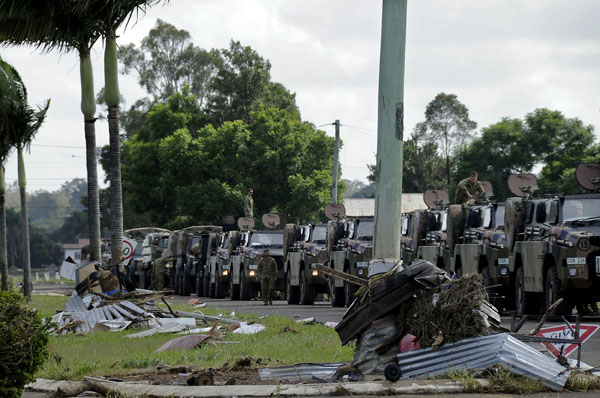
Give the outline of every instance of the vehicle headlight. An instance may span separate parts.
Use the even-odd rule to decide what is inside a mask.
[[[317,270],[312,270],[312,276],[316,276],[315,277],[319,275]]]
[[[223,270],[222,273],[223,276],[227,276],[228,274],[228,270]]]
[[[249,276],[251,276],[251,277],[255,276],[255,271],[251,270],[253,271],[249,271]]]

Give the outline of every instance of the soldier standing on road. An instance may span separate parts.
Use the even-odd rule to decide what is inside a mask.
[[[253,218],[253,196],[252,198],[253,192],[253,188],[250,188],[244,200],[244,209],[245,217]]]
[[[164,289],[164,278],[166,258],[165,259],[162,255],[155,259],[153,265],[151,279],[151,286],[154,290],[159,291]]]
[[[264,305],[272,305],[272,296],[275,289],[275,285],[277,269],[277,265],[275,260],[269,255],[270,253],[268,249],[265,249],[262,254],[262,258],[258,264],[257,270],[260,278],[261,284],[261,295]]]
[[[475,203],[475,198],[479,193],[483,193],[485,192],[481,183],[477,180],[478,176],[477,172],[472,171],[469,176],[469,177],[460,181],[456,189],[455,198],[455,204],[461,204],[465,203],[471,205]]]

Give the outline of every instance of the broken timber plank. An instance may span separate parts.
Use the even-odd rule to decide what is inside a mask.
[[[339,271],[321,264],[314,264],[315,269],[323,273],[337,278],[362,287],[366,287],[369,285],[368,281],[362,278]]]

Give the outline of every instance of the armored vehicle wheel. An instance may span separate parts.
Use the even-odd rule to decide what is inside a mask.
[[[230,294],[230,299],[233,300],[240,300],[240,285],[238,284],[234,284],[233,282],[233,278],[230,274],[229,286]]]
[[[300,298],[299,303],[302,305],[313,305],[315,300],[315,292],[314,287],[308,281],[306,275],[305,270],[302,270],[300,274],[299,288],[300,292]]]
[[[252,285],[247,281],[246,276],[243,269],[241,269],[240,272],[240,299],[243,300],[251,300],[253,295],[253,292]]]
[[[209,285],[209,295],[207,295],[211,298],[215,298],[216,283],[212,283],[212,281]]]
[[[530,292],[526,292],[524,286],[524,274],[523,267],[521,267],[516,271],[515,286],[515,300],[516,310],[518,315],[535,315],[539,314],[539,303],[535,294]]]
[[[559,299],[563,297],[563,301],[553,312],[553,314],[560,315],[571,315],[573,306],[565,296],[562,288],[562,284],[558,276],[558,273],[555,267],[551,267],[547,272],[546,276],[545,291],[545,306],[548,308]]]
[[[330,286],[331,306],[334,307],[344,307],[345,302],[344,297],[344,287],[336,287],[334,281],[330,279]]]
[[[356,285],[352,284],[348,282],[344,282],[344,296],[345,306],[348,307],[351,305],[355,298],[354,294],[355,294],[357,289]]]
[[[174,279],[173,288],[175,295],[180,295],[180,272],[178,268],[176,268],[175,273]]]
[[[217,272],[216,278],[215,276],[216,281],[215,286],[215,298],[224,298],[226,295],[227,288],[224,282],[223,283],[220,276]]]
[[[291,283],[291,276],[288,272],[286,275],[286,299],[288,304],[298,304],[299,302],[299,287],[297,286],[292,286]]]
[[[148,271],[147,269],[142,269],[140,273],[140,277],[138,283],[138,287],[141,289],[145,289],[147,288],[146,283]]]
[[[210,275],[206,274],[203,277],[203,297],[209,297],[210,283]]]
[[[192,293],[193,287],[193,280],[188,276],[186,277],[184,272],[182,272],[182,274],[181,279],[182,277],[181,286],[181,296],[188,296]]]
[[[197,275],[196,274],[195,285],[195,289],[197,297],[203,297],[203,280],[200,276],[200,275],[199,271]]]

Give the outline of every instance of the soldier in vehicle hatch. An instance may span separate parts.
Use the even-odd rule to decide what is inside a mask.
[[[276,276],[277,272],[277,263],[270,255],[269,249],[265,249],[262,254],[262,258],[258,264],[257,270],[261,281],[261,295],[264,305],[272,305],[272,296],[275,289]]]
[[[479,194],[483,194],[485,192],[483,187],[481,183],[477,180],[478,176],[477,172],[472,171],[468,178],[461,180],[457,186],[455,196],[455,204],[461,204],[466,203],[470,205],[475,204],[475,199]]]
[[[253,196],[252,198],[253,192],[253,188],[250,188],[244,200],[244,209],[245,217],[253,218]]]

